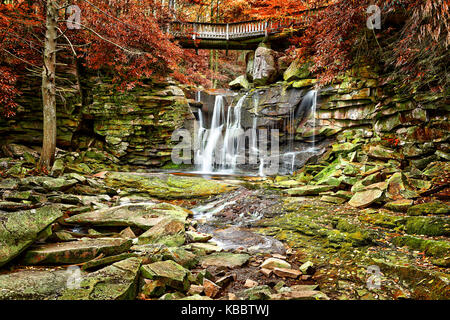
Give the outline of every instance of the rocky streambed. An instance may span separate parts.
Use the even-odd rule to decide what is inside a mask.
[[[449,208],[445,195],[445,186],[431,175],[446,171],[446,162],[431,163],[425,171],[429,176],[420,179],[409,172],[395,169],[395,164],[370,159],[371,152],[378,157],[387,155],[383,149],[368,149],[369,157],[363,163],[351,158],[356,146],[346,143],[336,146],[317,165],[308,165],[290,177],[246,178],[222,180],[169,174],[131,173],[109,171],[83,172],[81,163],[67,161],[73,154],[67,153],[49,175],[33,175],[30,157],[26,155],[20,160],[2,159],[3,177],[0,182],[0,299],[180,299],[189,300],[228,299],[232,300],[265,299],[449,299]],[[427,196],[431,189],[433,197]]]

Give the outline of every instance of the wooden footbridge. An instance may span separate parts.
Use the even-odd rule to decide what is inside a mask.
[[[205,49],[244,50],[249,50],[256,49],[261,42],[265,41],[270,42],[283,41],[293,33],[298,32],[306,28],[313,15],[317,14],[319,9],[312,9],[301,13],[297,19],[289,19],[258,21],[250,21],[231,23],[208,23],[175,21],[170,23],[168,30],[184,48]]]

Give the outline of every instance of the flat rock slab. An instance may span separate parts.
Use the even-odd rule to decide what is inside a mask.
[[[353,207],[359,208],[363,208],[368,206],[375,202],[383,197],[384,192],[382,190],[376,189],[369,189],[371,190],[367,190],[358,192],[350,199],[349,204]]]
[[[17,256],[35,241],[39,233],[45,229],[59,218],[63,216],[63,214],[59,209],[52,207],[42,207],[42,208],[16,212],[12,213],[0,213],[0,266],[2,266]]]
[[[78,288],[70,289],[66,290],[61,297],[58,298],[61,300],[135,300],[137,293],[137,286],[141,261],[139,258],[130,258],[116,263],[92,273],[83,276]]]
[[[306,185],[308,186],[304,186],[287,190],[286,193],[292,196],[300,196],[317,195],[323,192],[329,191],[335,188],[335,186],[325,185]]]
[[[129,188],[143,192],[160,199],[186,199],[211,196],[221,194],[235,189],[237,187],[231,185],[198,177],[189,177],[166,174],[147,174],[125,173],[113,172],[107,174],[105,182],[109,187],[122,189]]]
[[[179,290],[187,291],[189,288],[189,283],[188,276],[190,272],[182,266],[171,260],[161,261],[146,265],[141,266],[141,275],[145,278],[152,280],[158,280],[163,281],[166,285]]]
[[[102,209],[91,212],[84,213],[73,216],[65,220],[65,223],[97,226],[112,227],[118,226],[127,227],[138,227],[144,230],[148,230],[160,222],[165,218],[172,218],[184,222],[190,213],[190,211],[174,205],[166,203],[140,203],[136,204],[127,204],[115,207]]]
[[[66,288],[68,279],[70,275],[66,270],[24,270],[8,274],[0,275],[0,300],[54,300],[58,298]]]
[[[240,267],[247,263],[250,257],[248,254],[236,254],[225,252],[221,252],[219,253],[215,253],[205,256],[200,259],[200,263],[203,268],[206,268],[210,266],[221,267],[227,267],[232,269],[235,268]]]
[[[34,246],[25,253],[21,261],[24,265],[46,264],[50,265],[59,264],[74,264],[86,262],[95,258],[99,255],[102,254],[106,256],[113,255],[117,255],[126,251],[132,246],[132,241],[130,240],[119,238],[102,238],[98,239],[83,239],[78,241],[74,241],[59,243],[52,243]]]

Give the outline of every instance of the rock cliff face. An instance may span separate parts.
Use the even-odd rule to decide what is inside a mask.
[[[298,110],[305,93],[312,89],[317,80],[308,71],[308,63],[304,64],[294,61],[284,73],[285,80],[263,86],[256,83],[251,83],[250,93],[244,105],[241,124],[245,127],[251,127],[252,117],[257,116],[259,126],[281,129],[281,142],[289,133],[289,119],[292,115],[290,110],[295,109],[295,142],[309,142],[314,135],[317,142],[331,137],[344,141],[343,136],[354,136],[355,142],[365,144],[380,143],[400,156],[389,159],[401,162],[406,166],[410,165],[421,170],[434,161],[449,161],[449,150],[450,125],[448,120],[449,110],[449,100],[443,93],[417,92],[412,88],[409,92],[401,91],[395,83],[379,83],[380,75],[370,66],[362,66],[356,67],[337,79],[334,83],[318,90],[317,110],[314,116],[307,110]]]
[[[100,80],[96,79],[96,83],[91,82],[86,91],[88,92],[87,102],[83,106],[81,96],[76,89],[64,91],[64,101],[59,100],[57,108],[58,133],[57,138],[57,146],[61,148],[85,151],[92,147],[105,151],[117,157],[122,164],[157,166],[161,166],[169,162],[172,147],[171,136],[174,130],[183,127],[189,127],[189,121],[193,119],[188,102],[182,90],[173,82],[145,85],[131,91],[120,92],[104,79]],[[40,94],[39,83],[32,83],[22,89],[23,94],[19,102],[21,106],[15,117],[8,119],[0,119],[0,131],[4,144],[16,143],[30,145],[40,148],[42,138],[42,106]]]

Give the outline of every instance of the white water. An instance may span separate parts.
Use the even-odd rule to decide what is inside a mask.
[[[216,95],[215,101],[210,129],[206,129],[206,125],[201,109],[199,113],[199,122],[200,126],[197,138],[199,142],[199,146],[196,154],[196,161],[198,173],[209,174],[235,174],[238,166],[245,163],[245,140],[243,139],[244,131],[241,124],[242,116],[242,107],[249,94],[248,92],[246,95],[242,96],[234,107],[230,106],[225,117],[225,101],[223,95]],[[295,109],[293,105],[290,111],[285,123],[289,131],[288,140],[287,152],[282,156],[281,160],[289,173],[293,173],[296,169],[296,157],[300,154],[309,154],[315,152],[316,142],[315,134],[316,126],[317,91],[312,89],[303,97],[299,109],[308,109],[308,117],[312,117],[312,121],[309,122],[313,131],[311,146],[305,149],[297,150],[294,147],[295,131]],[[265,159],[262,155],[258,147],[257,135],[258,127],[257,129],[258,117],[257,112],[259,100],[257,95],[253,95],[254,115],[251,131],[250,156],[250,163],[257,164],[256,160],[259,155],[259,176],[266,176],[265,166],[270,164],[269,159]]]

